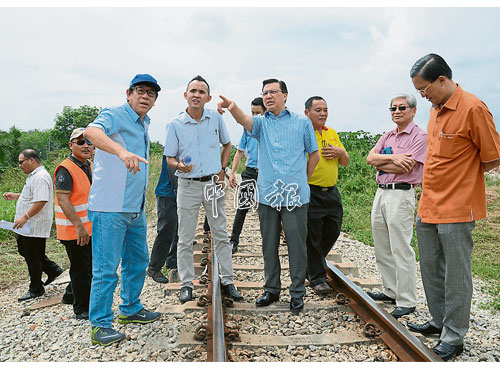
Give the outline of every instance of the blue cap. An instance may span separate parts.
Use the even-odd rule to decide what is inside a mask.
[[[130,83],[129,87],[131,87],[136,84],[146,82],[152,84],[158,93],[161,89],[157,82],[155,78],[148,74],[137,74],[132,80]]]

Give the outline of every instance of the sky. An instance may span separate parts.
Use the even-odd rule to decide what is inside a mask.
[[[388,108],[392,97],[400,93],[411,93],[417,97],[418,108],[415,122],[426,129],[431,104],[416,93],[408,73],[417,59],[431,52],[441,55],[453,69],[453,80],[486,103],[498,124],[500,116],[500,8],[448,7],[401,8],[392,6],[364,7],[307,7],[297,8],[275,7],[229,8],[224,6],[179,8],[117,8],[109,7],[62,8],[56,7],[32,8],[0,8],[0,67],[2,87],[0,105],[0,130],[7,130],[13,125],[22,130],[53,128],[56,115],[66,106],[77,107],[84,105],[103,107],[119,106],[126,101],[125,91],[136,73],[149,73],[155,77],[162,89],[154,107],[149,113],[151,119],[150,136],[153,141],[165,142],[166,124],[187,107],[183,94],[189,80],[199,74],[209,82],[213,99],[205,107],[215,109],[221,94],[232,99],[249,114],[251,100],[260,95],[263,79],[277,78],[286,82],[289,92],[287,105],[290,110],[303,114],[306,99],[317,94],[326,99],[329,109],[328,125],[338,131],[364,131],[379,134],[394,128]],[[239,144],[242,128],[227,112],[224,117],[233,144]]]

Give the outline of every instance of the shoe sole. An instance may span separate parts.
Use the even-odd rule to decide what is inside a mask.
[[[106,347],[114,343],[119,342],[125,339],[125,337],[121,338],[119,338],[108,343],[104,343],[97,340],[91,339],[91,343],[94,344],[100,345]]]
[[[124,320],[118,319],[118,323],[122,324],[137,323],[142,324],[146,324],[151,323],[159,319],[160,316],[157,317],[151,320],[146,321],[144,320]]]

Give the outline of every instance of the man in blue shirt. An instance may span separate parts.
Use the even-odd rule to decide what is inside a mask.
[[[239,301],[243,299],[234,286],[231,250],[226,228],[226,218],[224,192],[224,176],[231,152],[230,139],[222,117],[216,111],[203,108],[211,99],[209,85],[203,77],[197,76],[189,82],[184,96],[188,104],[188,108],[167,124],[167,134],[164,154],[170,167],[177,169],[178,183],[177,199],[178,229],[177,267],[181,284],[180,299],[182,303],[193,299],[192,292],[194,285],[193,243],[200,204],[203,204],[211,231],[215,253],[219,263],[223,293],[235,300]],[[219,144],[223,144],[221,156]]]
[[[307,225],[307,211],[310,195],[308,180],[319,160],[318,147],[311,121],[288,110],[285,105],[288,94],[286,84],[276,79],[268,79],[263,82],[262,97],[267,110],[264,116],[248,116],[230,99],[220,96],[222,100],[218,105],[219,112],[224,113],[223,108],[227,108],[238,123],[244,126],[248,134],[259,140],[259,172],[257,185],[258,189],[259,215],[264,259],[265,277],[264,294],[256,300],[256,306],[266,306],[278,300],[281,289],[280,276],[281,270],[278,249],[282,222],[287,240],[290,271],[292,282],[289,290],[291,296],[290,309],[292,313],[297,313],[303,309],[304,302],[307,255],[306,247]]]
[[[86,129],[83,136],[96,146],[93,174],[93,183],[90,190],[88,211],[92,221],[92,257],[93,275],[90,299],[89,319],[91,324],[91,343],[107,346],[124,339],[125,335],[112,329],[113,312],[112,308],[113,294],[118,282],[117,269],[121,262],[121,284],[120,295],[123,301],[120,305],[118,322],[122,324],[133,323],[149,323],[158,319],[161,314],[144,309],[139,297],[143,287],[149,260],[146,234],[147,230],[146,216],[144,211],[148,174],[149,142],[148,129],[150,120],[147,114],[156,101],[160,87],[155,79],[148,74],[138,74],[132,80],[126,92],[128,102],[119,107],[103,109],[95,120]]]
[[[256,139],[248,136],[244,131],[243,133],[237,151],[234,157],[231,171],[229,179],[230,186],[234,189],[236,186],[236,181],[235,172],[244,153],[246,153],[247,158],[246,167],[241,176],[243,181],[240,185],[240,199],[242,194],[247,198],[251,196],[250,185],[246,185],[252,181],[256,183],[258,176],[258,143]],[[240,200],[238,200],[238,205],[234,220],[230,242],[232,243],[232,252],[235,253],[238,247],[239,239],[243,226],[245,218],[249,208],[240,208]],[[253,116],[263,115],[266,109],[264,105],[262,97],[256,97],[251,103],[251,112]]]
[[[152,247],[150,262],[146,273],[155,281],[159,283],[168,283],[169,280],[162,274],[161,270],[165,263],[170,272],[176,272],[177,266],[176,254],[177,252],[177,209],[176,200],[177,178],[174,174],[175,170],[167,165],[166,157],[163,154],[162,163],[162,168],[158,183],[155,192],[157,200],[157,214],[158,218],[157,227],[157,236]]]

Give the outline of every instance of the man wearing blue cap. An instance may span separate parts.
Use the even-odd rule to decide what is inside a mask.
[[[103,109],[98,116],[85,130],[84,136],[96,146],[93,175],[93,183],[90,190],[88,211],[92,221],[92,257],[93,275],[90,299],[89,318],[91,325],[91,343],[107,346],[124,339],[125,335],[112,329],[113,312],[112,308],[113,294],[118,282],[117,269],[121,262],[121,283],[120,296],[123,302],[119,306],[119,323],[149,323],[158,319],[161,313],[146,311],[139,298],[144,284],[149,258],[146,235],[147,229],[145,210],[146,188],[148,181],[149,136],[148,131],[150,120],[147,114],[156,101],[160,87],[155,79],[148,74],[139,74],[134,77],[126,91],[128,101],[121,106]]]

